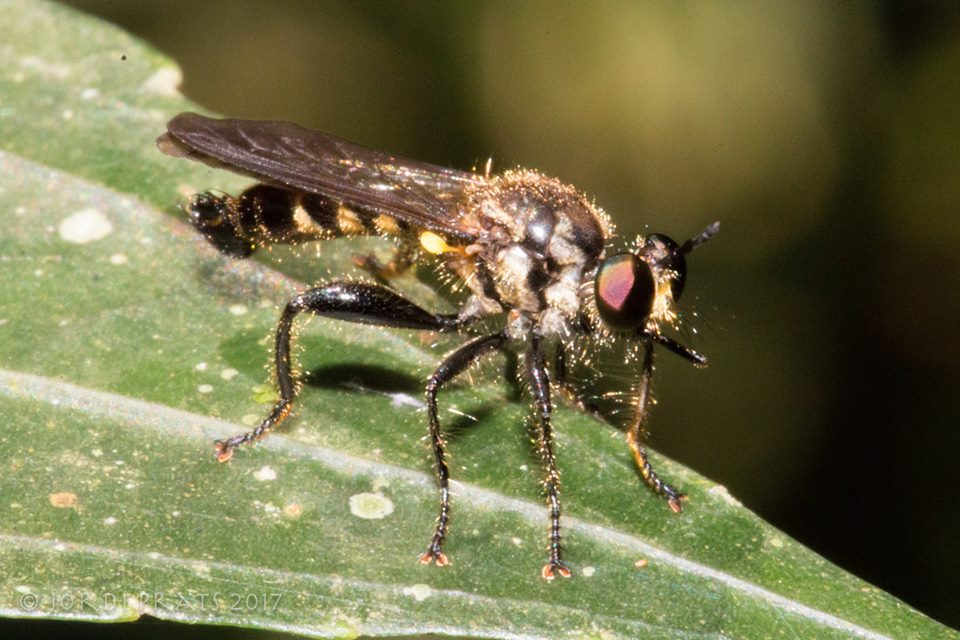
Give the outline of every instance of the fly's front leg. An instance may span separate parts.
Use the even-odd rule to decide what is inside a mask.
[[[445,455],[445,441],[442,435],[438,416],[437,395],[441,386],[458,375],[479,358],[501,347],[507,338],[502,333],[474,339],[449,354],[430,378],[427,387],[427,399],[431,442],[436,461],[438,482],[440,490],[440,509],[433,536],[426,551],[418,558],[423,565],[435,561],[438,566],[444,566],[450,563],[442,547],[448,531],[450,510],[449,489],[449,469]]]
[[[249,432],[215,442],[217,459],[222,462],[229,460],[235,448],[255,440],[274,428],[289,416],[298,388],[292,369],[291,356],[291,327],[296,316],[305,311],[318,315],[353,322],[390,327],[440,331],[458,327],[461,321],[454,315],[433,314],[412,303],[386,287],[354,282],[334,282],[308,291],[297,296],[287,304],[280,319],[276,332],[275,361],[279,399],[271,412],[261,424]]]
[[[645,449],[642,444],[648,410],[653,369],[653,342],[645,341],[644,345],[645,349],[641,377],[636,400],[636,418],[628,428],[626,437],[633,454],[638,469],[646,485],[656,493],[666,499],[670,508],[676,513],[682,513],[682,501],[686,499],[685,495],[661,479],[651,466]]]
[[[561,507],[559,497],[560,477],[555,458],[551,420],[552,406],[550,392],[550,382],[546,367],[542,339],[538,332],[532,332],[530,339],[530,344],[525,356],[525,369],[536,412],[538,448],[547,472],[544,481],[544,487],[550,512],[549,550],[550,556],[548,563],[544,565],[541,574],[544,579],[553,580],[556,574],[565,577],[570,577],[572,572],[562,559],[560,524]]]

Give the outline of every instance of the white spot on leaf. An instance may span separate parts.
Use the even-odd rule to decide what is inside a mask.
[[[351,513],[356,516],[363,519],[382,519],[394,512],[394,506],[392,501],[380,493],[360,493],[354,495],[349,498],[349,504]]]
[[[113,231],[113,225],[102,212],[94,209],[86,209],[77,212],[62,221],[59,226],[59,235],[63,240],[76,244],[86,244],[104,238]]]
[[[253,474],[254,478],[259,481],[271,481],[276,479],[277,475],[276,471],[272,468],[268,466],[263,466]]]
[[[416,584],[409,587],[405,587],[403,590],[403,595],[413,596],[418,602],[426,599],[432,595],[432,589],[429,585],[420,583],[422,584]]]
[[[743,505],[738,500],[731,495],[726,487],[722,485],[716,485],[707,491],[708,494],[714,497],[718,497],[731,506],[740,507]]]

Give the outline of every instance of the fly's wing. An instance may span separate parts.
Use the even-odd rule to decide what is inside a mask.
[[[475,237],[473,230],[460,223],[460,206],[466,189],[482,182],[483,178],[476,174],[396,157],[356,145],[328,134],[313,131],[288,122],[214,119],[192,113],[181,113],[167,124],[168,132],[156,140],[160,150],[169,155],[189,158],[299,190],[320,194],[354,207],[390,214],[417,227],[433,230],[448,237],[469,241]]]

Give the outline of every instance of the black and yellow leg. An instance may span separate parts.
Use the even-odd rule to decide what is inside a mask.
[[[653,469],[649,461],[646,450],[642,445],[649,406],[650,391],[653,369],[653,343],[648,341],[644,343],[645,350],[640,381],[638,387],[636,399],[636,418],[628,428],[626,436],[627,442],[631,449],[639,472],[646,485],[652,489],[655,493],[665,498],[673,511],[679,514],[682,510],[682,502],[686,496],[662,480]]]
[[[441,331],[455,328],[461,324],[457,315],[432,314],[385,287],[353,282],[334,282],[308,291],[296,297],[286,305],[277,327],[275,349],[275,366],[280,397],[270,414],[259,426],[249,432],[216,442],[217,459],[222,462],[231,458],[234,448],[255,440],[274,428],[289,416],[297,391],[297,384],[292,370],[291,353],[291,331],[293,320],[302,312],[353,322],[389,327]]]
[[[552,406],[550,391],[550,381],[546,366],[542,337],[537,331],[531,333],[529,345],[524,360],[525,372],[534,403],[537,432],[537,445],[546,471],[544,486],[550,517],[549,540],[549,559],[542,569],[541,576],[547,580],[553,580],[557,574],[563,577],[570,577],[572,572],[562,559],[560,524],[561,508],[559,496],[560,486],[560,476],[556,463],[551,422]]]
[[[435,455],[437,476],[440,492],[440,509],[433,536],[426,551],[418,558],[422,564],[428,564],[435,561],[438,566],[444,566],[450,563],[442,548],[448,531],[450,512],[449,479],[449,469],[445,454],[445,443],[439,423],[437,404],[437,395],[441,386],[461,373],[474,362],[485,355],[500,348],[506,340],[506,336],[501,333],[477,338],[463,345],[448,355],[430,378],[427,387],[427,396],[431,444]]]

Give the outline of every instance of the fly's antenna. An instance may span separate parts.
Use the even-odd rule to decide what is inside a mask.
[[[707,226],[705,230],[696,236],[684,242],[683,245],[678,248],[676,252],[679,255],[683,255],[690,252],[698,246],[708,241],[718,232],[720,223],[716,221]]]

